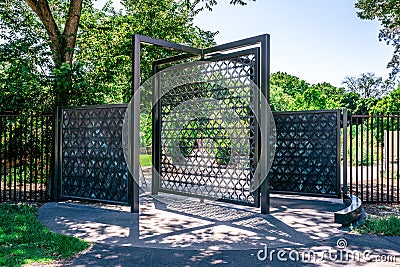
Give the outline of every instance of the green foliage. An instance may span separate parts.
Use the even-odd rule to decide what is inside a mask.
[[[379,114],[398,113],[400,112],[400,87],[397,88],[397,89],[391,92],[389,96],[386,96],[379,100],[371,109],[371,113]]]
[[[30,60],[26,58],[13,58],[11,57],[0,62],[0,114],[16,114],[28,112],[43,113],[48,112],[52,101],[51,94],[51,85],[37,70]]]
[[[360,95],[358,93],[350,92],[348,93],[343,93],[341,99],[341,106],[347,108],[349,112],[349,114],[357,114],[357,104],[360,99]]]
[[[140,165],[141,167],[145,167],[152,166],[152,157],[150,155],[144,154],[140,154],[140,159],[139,157]]]
[[[186,157],[193,153],[194,149],[199,149],[202,147],[209,154],[215,156],[216,163],[221,165],[228,164],[230,160],[231,154],[231,149],[232,145],[228,134],[225,129],[216,127],[213,123],[220,124],[222,123],[219,121],[217,122],[211,119],[207,118],[199,118],[190,121],[181,131],[179,135],[179,148],[181,153]]]
[[[333,109],[341,106],[339,102],[335,102],[334,99],[330,98],[321,91],[314,87],[309,87],[309,88],[302,92],[297,94],[296,97],[294,104],[297,110],[316,110]]]
[[[343,97],[345,93],[344,90],[344,88],[339,88],[334,86],[329,83],[325,82],[321,83],[320,83],[313,85],[311,85],[311,87],[325,95],[335,102],[340,103],[343,101]]]
[[[48,107],[51,102],[51,84],[46,77],[46,71],[50,63],[49,58],[49,50],[46,43],[42,38],[44,34],[43,28],[26,4],[22,1],[10,0],[10,1],[0,1],[0,108],[0,114],[13,114],[27,112],[27,111],[39,113],[48,112]]]
[[[399,32],[400,20],[400,2],[397,0],[382,0],[378,1],[364,0],[358,0],[355,6],[359,10],[357,14],[361,19],[370,20],[378,20],[381,24],[383,28],[380,30],[379,37],[379,41],[385,41],[387,45],[391,45],[395,48],[392,59],[388,64],[388,68],[392,68],[391,77],[394,78],[400,71],[400,36]]]
[[[285,93],[293,97],[295,97],[296,94],[301,93],[306,90],[309,86],[309,84],[295,76],[288,74],[284,72],[276,72],[271,75],[270,81],[271,87],[274,86],[282,88]]]
[[[128,0],[121,2],[125,7],[125,13],[117,13],[111,8],[107,6],[100,10],[87,6],[82,17],[80,32],[77,42],[76,60],[82,62],[90,70],[87,74],[89,82],[93,87],[102,87],[97,91],[104,92],[106,102],[128,102],[132,96],[131,91],[131,55],[132,51],[131,40],[134,33],[179,43],[183,43],[197,47],[206,47],[212,45],[215,33],[201,30],[193,24],[195,13],[191,11],[183,1],[171,1],[165,0],[157,1],[143,0],[135,1]],[[141,80],[145,82],[152,74],[151,64],[153,60],[174,55],[176,52],[152,46],[143,46],[141,53]],[[143,97],[149,97],[150,92],[142,92]]]
[[[344,97],[344,88],[338,88],[328,83],[321,83],[310,86],[307,82],[289,74],[282,72],[278,72],[271,75],[270,105],[273,111],[286,111],[309,110],[319,110],[340,108],[340,107],[344,106],[343,100],[347,98]]]
[[[33,262],[46,263],[59,258],[68,258],[85,249],[90,245],[88,243],[77,238],[54,233],[50,231],[36,219],[36,208],[28,205],[20,205],[0,204],[0,266],[19,266]]]
[[[295,101],[294,97],[286,93],[285,93],[284,89],[275,85],[271,85],[270,94],[270,106],[271,110],[276,111],[286,111],[293,110],[294,108],[294,101]]]
[[[354,110],[354,114],[369,114],[371,113],[373,108],[377,103],[380,100],[377,98],[362,98],[357,101],[356,109]]]
[[[368,217],[364,223],[360,226],[356,228],[353,228],[352,231],[353,231],[360,234],[374,234],[388,236],[399,236],[400,234],[400,218],[395,216],[392,216],[388,217],[381,217],[383,218],[375,217]]]
[[[152,118],[151,113],[149,114],[142,113],[141,115],[140,113],[140,146],[142,147],[146,147],[151,145],[152,141]]]
[[[211,11],[213,7],[213,6],[217,5],[218,0],[193,0],[189,1],[190,0],[186,1],[187,6],[192,8],[193,10],[197,7],[197,11],[201,11],[205,9],[205,8]],[[248,4],[246,3],[253,1],[257,1],[255,0],[230,0],[230,4],[236,5],[240,5],[244,6]]]
[[[376,151],[380,149],[382,138],[383,133],[377,126],[376,120],[367,122],[366,120],[358,125],[353,124],[352,127],[348,126],[347,131],[348,132],[347,139],[347,156],[349,161],[352,166],[358,165],[359,166],[370,166],[376,163],[379,157]],[[358,147],[358,150],[353,148]]]
[[[390,112],[399,111],[400,106],[399,101],[400,93],[399,89],[392,92],[389,97],[385,96],[382,100],[379,97],[392,90],[393,82],[389,80],[383,81],[382,77],[377,77],[372,73],[362,74],[358,77],[347,77],[343,83],[346,85],[346,90],[342,87],[337,87],[325,82],[311,85],[295,76],[282,72],[278,72],[271,75],[270,105],[273,111],[319,110],[326,109],[348,108],[350,114],[365,114],[381,112]]]
[[[80,105],[128,102],[131,97],[131,38],[134,33],[200,47],[206,47],[212,45],[215,33],[201,30],[192,23],[196,14],[194,3],[188,6],[187,1],[173,1],[127,0],[122,2],[125,8],[123,12],[116,12],[108,2],[103,9],[94,8],[92,0],[84,1],[77,37],[73,63],[66,62],[56,67],[52,59],[47,35],[41,22],[23,1],[9,0],[0,3],[0,37],[3,41],[0,46],[0,112],[53,112],[56,105]],[[151,61],[176,54],[161,48],[144,46],[141,59],[142,81],[151,76]],[[61,29],[65,23],[69,2],[61,0],[50,0],[49,4],[56,21]]]

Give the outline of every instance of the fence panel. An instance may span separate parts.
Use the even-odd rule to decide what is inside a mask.
[[[0,202],[44,202],[50,199],[50,186],[52,177],[53,155],[54,121],[54,117],[51,115],[24,116],[20,115],[0,115]]]
[[[59,136],[59,155],[57,155],[57,173],[59,177],[57,180],[57,196],[62,199],[94,200],[104,202],[128,204],[128,168],[125,162],[122,145],[122,133],[123,121],[126,109],[126,104],[118,105],[90,106],[86,107],[64,108],[60,109]]]
[[[348,182],[349,192],[356,195],[365,202],[376,203],[383,203],[387,202],[394,203],[400,203],[399,193],[399,174],[400,170],[399,165],[399,143],[399,130],[400,115],[352,115],[350,120],[348,140],[349,144],[349,164],[348,169],[349,177]]]
[[[340,126],[340,110],[319,111],[279,112],[274,113],[277,136],[277,144],[274,161],[269,174],[271,192],[289,193],[329,197],[340,197]]]

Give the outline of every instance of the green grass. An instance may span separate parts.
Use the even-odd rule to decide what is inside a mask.
[[[89,247],[89,243],[74,237],[53,233],[37,220],[36,216],[37,208],[32,206],[24,205],[0,204],[0,266],[19,266],[33,262],[46,263],[50,262],[55,259],[64,258],[69,258]]]
[[[146,154],[140,154],[140,159],[139,159],[141,167],[152,166],[152,157]]]
[[[357,233],[364,234],[372,234],[388,236],[400,236],[400,218],[396,216],[391,216],[387,217],[383,216],[385,217],[371,217],[367,218],[365,222],[363,224],[356,228],[352,229],[352,231]]]

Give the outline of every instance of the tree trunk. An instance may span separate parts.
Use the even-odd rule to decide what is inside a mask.
[[[36,13],[43,24],[49,37],[50,43],[50,48],[52,52],[52,58],[54,63],[54,67],[58,69],[65,63],[70,65],[70,70],[72,69],[72,65],[77,33],[82,9],[82,4],[83,0],[70,0],[70,3],[67,18],[64,29],[62,33],[56,23],[48,2],[48,0],[24,0],[35,13]],[[55,104],[56,106],[68,104],[68,98],[71,93],[72,79],[72,72],[68,71],[61,81],[56,81],[55,92]]]

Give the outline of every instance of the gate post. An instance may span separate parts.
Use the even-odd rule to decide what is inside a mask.
[[[128,132],[131,146],[130,155],[131,160],[130,164],[133,168],[133,175],[131,175],[129,171],[128,180],[128,200],[131,206],[131,213],[139,213],[139,186],[138,182],[134,178],[139,178],[139,170],[140,166],[139,163],[140,141],[140,72],[140,41],[138,35],[133,35],[132,42],[133,49],[132,52],[132,92],[133,102],[132,113],[128,120],[130,120]]]
[[[52,189],[51,196],[53,200],[53,201],[57,202],[59,197],[59,193],[60,169],[60,146],[61,130],[60,132],[61,126],[61,121],[60,117],[62,113],[62,110],[60,110],[60,107],[57,107],[53,127],[54,127],[53,134],[54,138],[53,159],[52,158],[53,164],[53,172],[51,184],[51,191]]]
[[[260,146],[259,151],[263,149],[265,153],[261,153],[262,157],[260,160],[261,165],[261,179],[264,179],[260,186],[261,190],[260,189],[261,213],[264,214],[270,214],[270,186],[269,179],[265,170],[266,158],[266,153],[269,153],[268,148],[270,131],[268,123],[269,123],[271,119],[268,114],[263,114],[266,109],[263,105],[262,96],[264,96],[269,105],[270,87],[270,35],[262,35],[261,38],[261,61],[260,59],[261,67],[261,94],[263,94],[259,97],[261,104],[261,120],[260,124],[262,131],[266,136],[260,136],[264,142],[258,142],[259,146],[264,143],[265,147]]]
[[[159,102],[161,95],[161,90],[159,82],[159,77],[154,76],[158,71],[157,66],[153,63],[153,77],[152,86],[153,90],[152,95],[153,93],[152,102],[153,107],[152,110],[152,162],[153,166],[152,177],[152,195],[158,195],[159,191],[160,178],[161,168],[161,121],[161,107]]]
[[[347,177],[347,120],[348,112],[346,108],[344,108],[343,111],[343,198],[344,196],[344,195],[348,194]]]

